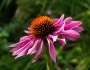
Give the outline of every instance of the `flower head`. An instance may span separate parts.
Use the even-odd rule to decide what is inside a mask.
[[[42,52],[45,42],[46,40],[48,44],[48,47],[49,51],[48,49],[51,58],[55,63],[56,61],[56,56],[55,49],[53,43],[54,42],[56,41],[59,42],[63,47],[66,43],[65,38],[67,38],[71,40],[77,40],[75,39],[79,37],[79,33],[77,32],[81,32],[83,29],[80,27],[79,26],[81,23],[81,21],[73,21],[72,22],[71,17],[69,17],[64,20],[64,15],[63,15],[58,19],[53,19],[53,21],[50,17],[44,16],[42,16],[38,17],[31,22],[30,27],[28,27],[28,30],[25,30],[23,31],[29,35],[21,37],[19,42],[11,45],[8,47],[12,47],[12,49],[10,51],[14,53],[11,55],[16,56],[15,59],[22,56],[26,54],[30,54],[31,55],[35,53],[36,53],[36,55],[32,61],[33,62],[35,62],[40,56]],[[59,35],[63,38],[58,38],[58,36]],[[37,51],[38,46],[39,48]]]
[[[31,35],[35,38],[44,38],[45,37],[49,35],[47,34],[52,34],[53,30],[54,32],[55,26],[53,21],[51,21],[53,20],[46,16],[42,16],[40,17],[39,17],[33,20],[30,26],[30,31]]]

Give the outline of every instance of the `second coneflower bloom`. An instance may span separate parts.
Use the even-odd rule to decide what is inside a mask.
[[[15,44],[10,45],[9,47],[13,47],[12,48],[10,51],[14,53],[11,55],[16,56],[15,58],[21,57],[22,56],[26,54],[30,54],[31,55],[35,53],[36,53],[36,55],[32,61],[33,62],[35,62],[40,56],[42,52],[45,42],[46,40],[48,44],[48,47],[49,51],[48,49],[51,58],[55,63],[56,61],[56,55],[54,46],[53,42],[57,41],[58,42],[63,46],[66,44],[65,38],[70,38],[68,39],[75,40],[78,36],[79,38],[79,33],[77,33],[83,30],[78,26],[82,23],[80,22],[76,22],[76,24],[73,20],[73,23],[70,22],[72,22],[70,19],[70,18],[65,19],[67,20],[62,20],[64,19],[64,15],[62,15],[59,19],[55,19],[53,20],[49,17],[45,16],[41,16],[36,18],[31,22],[30,27],[28,27],[28,30],[23,30],[29,35],[21,37],[19,42]],[[58,38],[58,36],[59,35],[63,38]],[[73,24],[74,22],[75,24],[74,26]],[[36,49],[39,48],[38,50]]]

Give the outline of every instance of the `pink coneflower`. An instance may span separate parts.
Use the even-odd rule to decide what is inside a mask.
[[[66,44],[65,37],[71,40],[77,40],[75,39],[79,37],[79,33],[78,32],[82,31],[82,27],[81,29],[79,26],[81,23],[81,21],[71,21],[71,17],[69,17],[64,20],[62,19],[64,19],[64,15],[62,15],[59,19],[55,19],[53,20],[50,18],[46,16],[41,16],[37,18],[32,21],[29,28],[27,29],[29,30],[23,30],[29,35],[21,37],[19,42],[15,44],[10,45],[9,47],[13,47],[12,48],[10,51],[14,53],[11,55],[16,56],[15,59],[22,56],[26,54],[30,54],[31,55],[35,53],[36,53],[36,55],[32,61],[33,62],[35,62],[40,56],[42,52],[45,42],[47,41],[48,45],[48,47],[49,51],[48,49],[51,58],[55,63],[56,61],[56,56],[55,49],[53,43],[53,42],[57,41],[58,42],[63,46]],[[58,35],[61,35],[62,37],[63,38],[58,38]],[[40,49],[37,49],[38,48]]]

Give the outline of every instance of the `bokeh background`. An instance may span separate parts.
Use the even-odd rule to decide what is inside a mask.
[[[65,17],[71,16],[73,19],[74,20],[80,20],[84,23],[81,25],[84,29],[84,30],[81,34],[80,38],[77,39],[77,41],[71,41],[67,40],[67,44],[63,47],[58,43],[55,43],[56,52],[57,56],[57,62],[55,65],[53,62],[53,69],[56,70],[90,70],[90,0],[0,0],[0,70],[46,70],[45,54],[44,51],[38,61],[32,64],[31,62],[34,56],[35,55],[29,56],[31,55],[26,55],[15,60],[11,53],[9,52],[10,50],[11,49],[6,47],[9,45],[18,42],[20,37],[26,35],[23,31],[24,30],[29,26],[31,21],[38,16],[45,15],[46,15],[52,18],[58,18],[62,15],[60,14],[65,14]]]

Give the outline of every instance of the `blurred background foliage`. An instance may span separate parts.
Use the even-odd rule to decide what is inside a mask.
[[[7,48],[7,46],[13,43],[14,43],[18,42],[20,37],[24,35],[27,35],[22,31],[26,29],[28,29],[27,28],[32,20],[33,19],[38,16],[45,15],[49,16],[52,18],[59,18],[64,12],[65,16],[65,17],[72,16],[73,20],[80,20],[84,23],[81,25],[84,29],[84,30],[81,34],[80,38],[76,41],[72,42],[68,40],[67,39],[67,44],[63,47],[59,45],[61,44],[55,43],[55,45],[57,56],[57,62],[55,65],[53,62],[53,69],[56,70],[90,70],[90,35],[90,0],[0,0],[0,70],[45,70],[46,68],[45,57],[44,52],[41,56],[38,61],[32,64],[31,61],[32,60],[34,56],[26,55],[15,60],[11,53],[9,52],[10,50],[10,48]],[[49,12],[51,13],[48,13]]]

